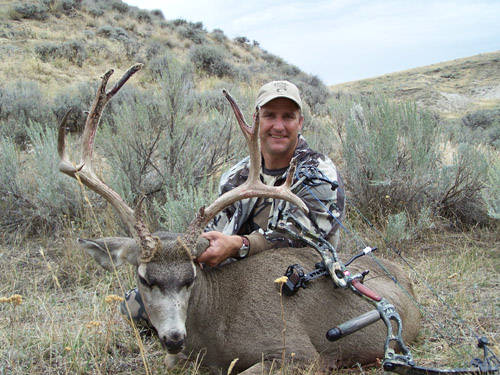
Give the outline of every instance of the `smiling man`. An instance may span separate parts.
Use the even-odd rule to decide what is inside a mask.
[[[256,198],[239,201],[222,211],[207,227],[206,231],[202,236],[210,240],[210,246],[198,257],[197,261],[214,267],[229,258],[241,259],[272,248],[305,246],[304,244],[291,240],[267,228],[269,221],[278,210],[284,208],[298,225],[326,239],[336,247],[338,240],[338,226],[344,215],[344,190],[342,181],[332,161],[324,155],[310,149],[305,140],[300,134],[304,120],[302,113],[302,102],[298,88],[288,81],[273,81],[261,87],[258,94],[254,119],[258,121],[260,126],[259,133],[263,163],[261,171],[261,180],[268,185],[278,186],[284,183],[292,157],[297,160],[297,169],[292,186],[296,182],[297,176],[306,177],[294,192],[305,202],[311,212],[307,215],[291,204],[279,200]],[[221,176],[220,194],[232,189],[242,184],[248,176],[249,158],[246,157]]]

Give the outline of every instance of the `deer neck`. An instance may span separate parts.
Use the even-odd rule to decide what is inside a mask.
[[[220,279],[217,283],[217,270],[206,271],[197,267],[197,276],[191,292],[188,308],[186,323],[187,339],[186,340],[187,349],[197,351],[209,347],[216,348],[221,330],[218,323],[221,313],[221,308],[223,308],[222,295],[220,285]]]
[[[206,319],[209,315],[217,312],[217,308],[221,303],[219,289],[219,282],[217,282],[215,274],[216,274],[217,270],[202,270],[197,266],[196,273],[196,279],[191,294],[188,311],[188,316],[192,316],[201,319]]]

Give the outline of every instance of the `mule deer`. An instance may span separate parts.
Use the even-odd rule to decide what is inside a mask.
[[[104,75],[87,121],[82,138],[82,162],[76,166],[69,161],[65,152],[65,131],[64,120],[59,129],[58,150],[61,158],[60,171],[77,179],[106,199],[117,211],[133,238],[105,238],[93,240],[79,240],[80,244],[103,268],[110,269],[126,261],[136,266],[139,290],[149,318],[166,350],[173,356],[182,351],[189,353],[204,351],[203,364],[214,369],[227,368],[233,359],[238,358],[235,369],[245,374],[261,373],[261,367],[281,358],[285,349],[288,357],[294,352],[294,361],[303,362],[318,359],[326,365],[346,365],[372,362],[383,356],[383,347],[386,331],[381,321],[336,343],[326,341],[325,334],[328,329],[369,309],[369,304],[347,290],[335,290],[330,279],[318,279],[309,288],[281,301],[278,286],[272,281],[284,273],[288,265],[298,263],[311,268],[320,260],[318,255],[309,248],[286,248],[265,252],[222,267],[202,271],[193,261],[208,245],[208,241],[199,236],[208,222],[224,207],[240,199],[255,196],[285,199],[307,211],[305,204],[289,190],[294,171],[289,173],[286,183],[280,187],[267,187],[259,181],[260,153],[258,138],[258,122],[252,127],[247,126],[236,103],[226,94],[249,146],[251,158],[251,171],[245,184],[221,196],[206,209],[201,209],[184,234],[178,236],[164,232],[150,233],[140,218],[140,206],[135,211],[123,201],[119,195],[97,178],[92,169],[92,158],[94,138],[102,111],[107,102],[141,66],[137,64],[128,70],[114,88],[106,93],[106,85],[112,70]],[[412,340],[417,334],[420,316],[405,294],[388,278],[376,273],[366,284],[389,299],[397,308],[405,324],[405,340]],[[396,265],[390,263],[387,267],[407,289],[412,290],[408,279]],[[286,323],[285,348],[283,348],[281,302],[283,304]],[[367,260],[359,260],[353,270],[361,270],[367,267]]]

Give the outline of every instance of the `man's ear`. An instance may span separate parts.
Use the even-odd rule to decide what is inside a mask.
[[[304,121],[304,117],[300,111],[299,116],[300,116],[299,121],[299,129],[298,129],[300,133],[302,130],[303,123]]]
[[[138,256],[140,251],[140,247],[133,238],[121,237],[106,237],[108,238],[92,239],[78,239],[78,244],[89,254],[94,258],[96,262],[108,271],[113,271],[113,264],[117,267],[121,265],[126,261],[131,264],[137,266],[138,264]]]

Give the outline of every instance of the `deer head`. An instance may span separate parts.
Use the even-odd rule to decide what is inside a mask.
[[[114,70],[110,70],[103,76],[90,112],[87,118],[81,141],[81,163],[75,164],[68,160],[65,148],[66,114],[59,128],[58,149],[60,160],[59,170],[77,180],[106,199],[115,209],[128,230],[132,238],[111,237],[94,240],[80,239],[79,244],[104,268],[110,270],[126,261],[136,267],[139,291],[152,324],[156,329],[162,342],[170,353],[178,353],[183,347],[186,334],[185,325],[189,297],[196,277],[197,269],[193,260],[207,248],[209,242],[200,236],[208,222],[219,212],[229,205],[241,199],[253,197],[269,197],[287,200],[307,212],[307,206],[289,190],[295,168],[294,162],[290,167],[286,182],[280,187],[270,187],[263,184],[259,177],[261,163],[260,146],[258,136],[258,119],[251,128],[247,125],[241,112],[233,98],[223,89],[223,93],[229,102],[245,137],[250,151],[250,168],[248,180],[240,186],[222,195],[206,208],[202,207],[183,235],[176,236],[161,234],[152,235],[141,218],[141,202],[134,211],[118,194],[97,177],[92,168],[92,159],[94,139],[102,112],[107,103],[127,81],[131,76],[141,69],[142,64],[136,64],[129,69],[110,91],[106,92],[106,85]]]

